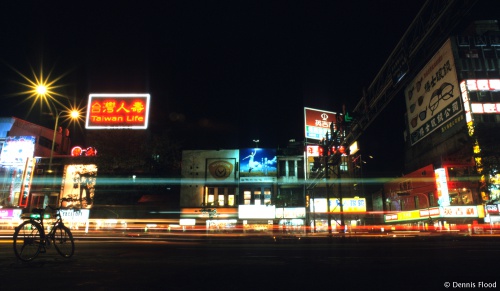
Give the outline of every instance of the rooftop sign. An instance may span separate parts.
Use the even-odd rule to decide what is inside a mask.
[[[86,129],[146,129],[148,125],[150,94],[90,94],[87,107]]]
[[[323,140],[321,139],[325,138],[326,133],[330,131],[330,126],[333,121],[334,125],[336,121],[336,113],[328,111],[304,107],[305,129],[305,137],[308,139]]]

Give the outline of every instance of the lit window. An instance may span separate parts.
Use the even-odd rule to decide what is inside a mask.
[[[245,190],[243,194],[244,194],[244,205],[250,205],[251,203],[251,191],[249,190]]]
[[[255,191],[254,194],[254,204],[257,205],[261,205],[261,191],[259,190],[257,191]]]

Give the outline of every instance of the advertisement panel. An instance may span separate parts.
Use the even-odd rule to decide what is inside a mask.
[[[218,182],[233,182],[235,178],[235,169],[236,159],[232,159],[230,158],[226,159],[222,158],[213,159],[209,158],[206,165],[207,169],[207,181]]]
[[[287,207],[285,208],[281,207],[277,207],[276,210],[276,218],[280,219],[284,218],[285,219],[302,219],[306,217],[306,208],[304,207]]]
[[[69,198],[73,199],[73,206],[88,208],[92,205],[94,197],[95,187],[97,175],[97,166],[93,164],[74,164],[72,165],[66,165],[64,169],[61,196],[60,198]]]
[[[343,213],[353,213],[366,212],[366,198],[360,198],[355,197],[355,198],[342,198],[343,206]],[[327,207],[326,198],[316,198],[314,199],[310,199],[310,212],[322,213],[327,212]],[[330,212],[335,213],[340,213],[340,203],[338,198],[330,198]]]
[[[243,182],[256,182],[260,181],[267,182],[274,181],[277,175],[277,164],[276,149],[268,149],[255,148],[251,149],[240,149],[240,180]],[[265,177],[272,178],[271,180],[265,179],[260,179]]]
[[[238,218],[241,219],[274,219],[276,214],[276,209],[274,205],[239,205],[238,208]]]
[[[10,136],[12,137],[7,137],[1,151],[0,158],[0,164],[5,165],[24,165],[28,159],[33,157],[35,148],[35,144],[36,138],[33,136]]]
[[[435,175],[436,185],[438,196],[438,202],[440,206],[450,206],[450,198],[448,189],[446,169],[442,168],[437,168],[439,169],[435,169]]]
[[[397,213],[385,214],[384,219],[385,222],[396,222],[403,221],[420,220],[432,218],[479,218],[484,217],[479,210],[482,206],[472,205],[467,206],[457,206],[435,207],[427,209],[414,210],[406,211],[402,211]]]
[[[148,125],[150,94],[90,94],[87,107],[86,129],[146,129]]]
[[[466,89],[464,93],[478,91],[492,91],[496,92],[500,91],[500,79],[468,79],[463,82]],[[477,114],[500,114],[500,102],[482,102],[484,103],[476,102],[470,102],[470,108],[472,113]]]
[[[434,131],[451,122],[456,123],[458,122],[453,118],[463,111],[463,107],[460,97],[460,90],[458,82],[453,54],[449,38],[433,57],[419,73],[416,77],[405,89],[405,96],[411,144],[413,145]],[[463,118],[460,122],[465,122]]]
[[[306,139],[311,139],[320,140],[325,138],[327,132],[330,131],[330,125],[332,122],[335,126],[336,120],[336,114],[337,113],[333,112],[305,107],[304,109],[305,127],[305,135]]]

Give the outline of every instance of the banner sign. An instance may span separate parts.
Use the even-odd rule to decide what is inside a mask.
[[[405,88],[405,96],[411,144],[413,145],[431,133],[445,125],[449,124],[457,115],[463,111],[460,88],[458,83],[455,64],[450,39],[445,43],[409,85]]]
[[[148,122],[150,98],[150,94],[90,94],[87,107],[86,129],[146,129],[148,126]]]

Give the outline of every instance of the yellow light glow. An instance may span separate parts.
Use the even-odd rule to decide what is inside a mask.
[[[31,66],[31,76],[21,73],[18,69],[12,68],[16,73],[24,79],[24,81],[18,82],[24,89],[23,91],[13,94],[15,96],[27,96],[27,98],[21,102],[32,101],[28,114],[33,110],[34,106],[38,104],[41,112],[48,111],[53,114],[56,114],[55,108],[60,107],[67,108],[60,100],[67,100],[67,97],[57,92],[58,89],[64,86],[57,84],[66,74],[64,74],[58,77],[52,78],[52,70],[47,73],[44,72],[43,65],[40,65],[40,71],[37,73]]]
[[[47,88],[46,86],[42,84],[43,85],[38,85],[36,88],[36,90],[37,94],[41,95],[45,95],[47,92]]]
[[[80,113],[78,111],[74,110],[73,111],[72,110],[70,114],[71,118],[72,118],[74,119],[79,117]]]

